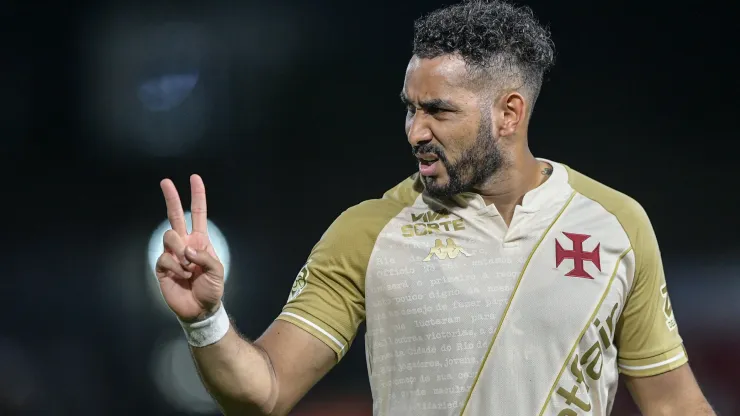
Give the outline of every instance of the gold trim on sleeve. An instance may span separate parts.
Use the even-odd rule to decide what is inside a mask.
[[[657,375],[673,370],[687,363],[688,359],[684,346],[682,344],[664,353],[649,358],[639,359],[630,359],[618,358],[618,365],[619,372],[625,375],[633,377],[645,377]]]

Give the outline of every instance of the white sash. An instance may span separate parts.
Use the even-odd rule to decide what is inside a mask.
[[[601,306],[617,271],[618,263],[629,248],[629,241],[615,217],[591,200],[577,194],[546,232],[524,265],[518,282],[500,325],[494,336],[492,345],[479,373],[462,414],[470,416],[519,415],[542,415],[566,362]],[[599,269],[592,254],[583,261],[583,268],[579,269],[573,257],[585,257],[565,233],[578,240],[577,234],[590,236],[580,243],[583,252],[593,253],[598,243]],[[585,272],[594,279],[580,277]],[[559,255],[561,263],[556,267]],[[566,276],[569,272],[577,276]]]

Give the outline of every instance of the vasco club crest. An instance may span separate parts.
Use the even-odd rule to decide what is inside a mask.
[[[306,263],[301,269],[296,277],[289,296],[288,301],[289,302],[296,298],[299,294],[303,291],[307,284],[307,280],[309,276],[309,271],[308,266],[311,261],[310,258]]]

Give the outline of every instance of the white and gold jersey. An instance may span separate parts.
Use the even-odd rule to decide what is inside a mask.
[[[338,360],[346,353],[363,318],[368,322],[365,342],[375,415],[559,415],[608,415],[613,404],[619,372],[637,377],[656,375],[686,364],[687,358],[668,297],[658,245],[647,215],[636,201],[558,163],[550,162],[554,173],[544,184],[526,194],[508,227],[494,206],[486,206],[479,194],[461,194],[446,202],[424,196],[422,182],[414,175],[386,193],[382,199],[366,201],[344,212],[323,235],[299,275],[280,318],[294,324],[316,336],[336,351]]]

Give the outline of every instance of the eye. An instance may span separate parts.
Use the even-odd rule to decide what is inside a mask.
[[[411,115],[415,114],[416,110],[416,108],[415,106],[408,104],[410,105],[406,105],[406,110],[409,115]]]

